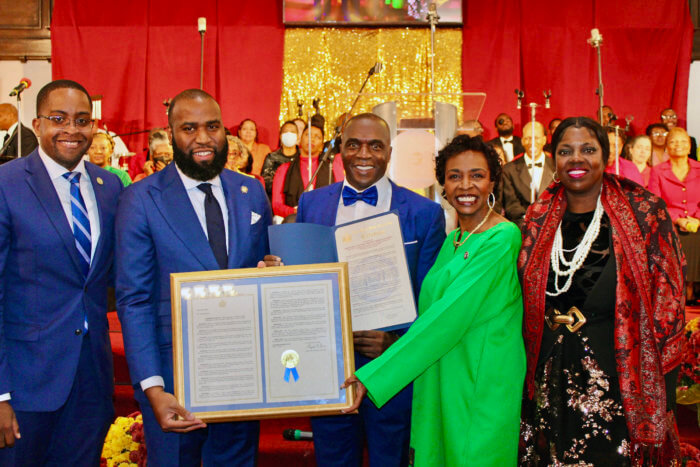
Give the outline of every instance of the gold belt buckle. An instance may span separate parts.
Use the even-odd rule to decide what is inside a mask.
[[[550,308],[545,315],[545,321],[552,331],[554,331],[562,324],[566,326],[569,331],[573,333],[577,331],[586,323],[586,319],[582,312],[575,306],[570,308],[566,314],[561,314],[559,310],[555,308]]]

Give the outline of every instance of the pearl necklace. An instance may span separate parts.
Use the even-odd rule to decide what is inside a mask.
[[[467,241],[473,233],[477,232],[482,225],[486,222],[490,215],[493,210],[494,209],[490,208],[486,215],[480,223],[470,232],[467,231],[468,235],[462,241],[457,241],[458,234],[453,239],[453,243],[455,250]],[[459,236],[460,236],[465,232],[460,232]]]
[[[575,248],[568,250],[563,249],[563,241],[561,229],[562,221],[560,221],[553,244],[551,252],[551,265],[555,275],[554,285],[555,291],[553,292],[545,291],[548,296],[557,296],[568,291],[572,283],[575,272],[581,268],[590,251],[593,243],[599,235],[601,219],[604,212],[601,201],[601,195],[599,195],[593,217],[581,241]],[[573,250],[574,254],[571,261],[567,261],[564,256],[564,252],[572,252]],[[567,278],[562,288],[559,287],[559,277]],[[569,268],[564,271],[564,267]]]

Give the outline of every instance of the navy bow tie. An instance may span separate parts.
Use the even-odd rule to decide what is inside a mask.
[[[376,186],[373,186],[368,189],[364,191],[359,193],[353,189],[345,185],[342,192],[343,203],[346,207],[352,205],[358,201],[362,201],[373,206],[376,206],[378,198],[378,192]]]

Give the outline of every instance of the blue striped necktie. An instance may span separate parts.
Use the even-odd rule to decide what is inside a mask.
[[[90,268],[91,250],[91,233],[89,217],[87,211],[86,206],[80,191],[80,172],[68,172],[63,175],[70,183],[71,212],[73,221],[72,226],[76,247],[79,253],[80,265],[83,273],[86,277]]]

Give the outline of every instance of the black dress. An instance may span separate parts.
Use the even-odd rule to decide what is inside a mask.
[[[547,296],[546,309],[555,308],[565,315],[574,305],[584,314],[586,322],[578,331],[571,333],[564,324],[553,330],[545,324],[535,378],[536,393],[532,403],[524,406],[522,434],[525,444],[521,460],[522,465],[573,465],[618,466],[630,465],[628,433],[622,405],[614,353],[614,323],[616,280],[616,261],[612,245],[609,218],[604,214],[601,220],[600,230],[583,265],[575,274],[570,289],[557,297]],[[562,221],[563,249],[570,250],[579,245],[594,213],[575,214],[566,212]],[[547,292],[554,292],[555,275],[550,266],[547,287]],[[571,260],[574,252],[565,252],[566,259]],[[560,278],[559,287],[565,282]]]

